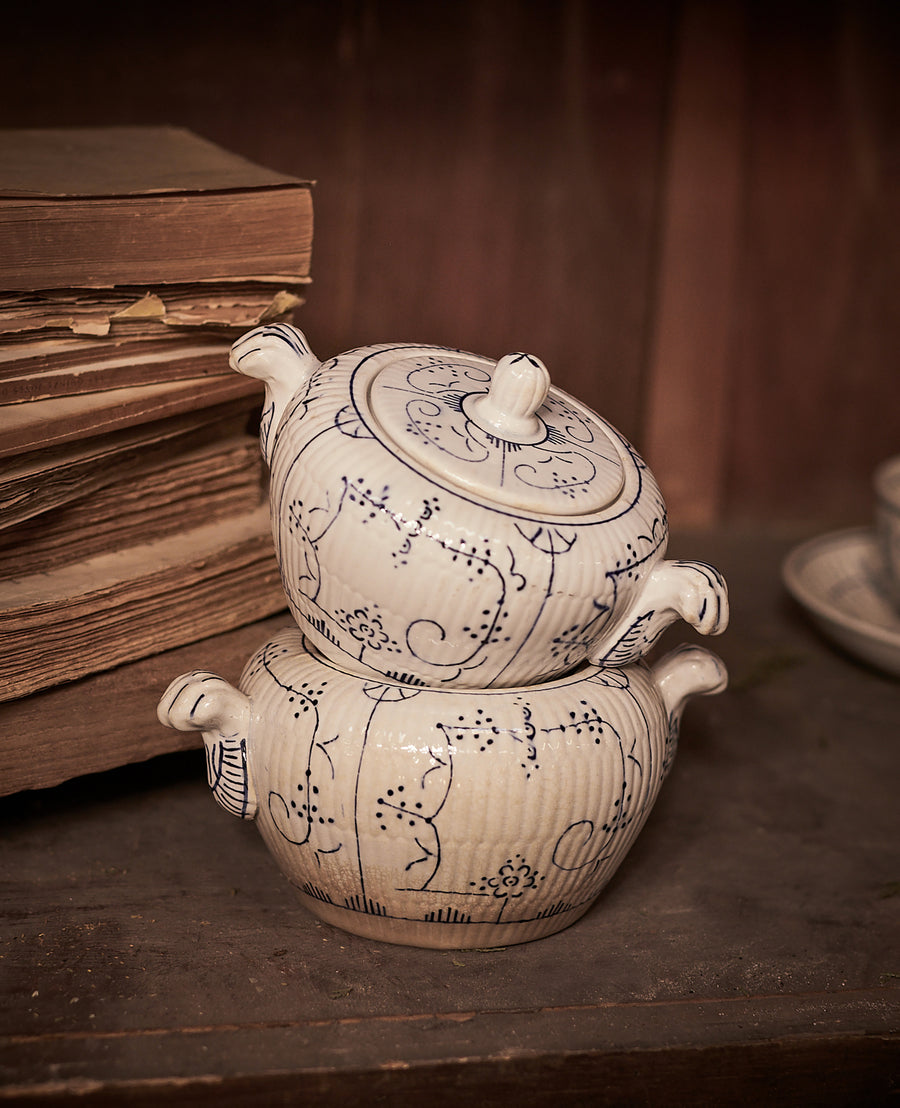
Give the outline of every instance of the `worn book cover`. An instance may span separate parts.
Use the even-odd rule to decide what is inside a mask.
[[[112,127],[108,128],[0,130],[0,287],[9,290],[111,286],[121,284],[204,281],[226,278],[279,277],[288,285],[309,278],[312,237],[311,183],[260,167],[180,127]]]

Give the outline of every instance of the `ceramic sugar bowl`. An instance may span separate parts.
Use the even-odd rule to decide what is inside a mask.
[[[338,665],[360,675],[416,686],[498,689],[551,680],[581,664],[624,665],[644,654],[665,626],[682,617],[703,633],[716,635],[727,623],[727,593],[720,574],[703,563],[664,560],[668,531],[664,502],[652,474],[625,439],[608,423],[550,383],[545,366],[533,355],[511,354],[498,361],[449,349],[414,344],[364,347],[320,363],[297,329],[281,323],[252,330],[233,345],[232,367],[264,380],[268,391],[260,438],[269,467],[273,537],[291,612],[312,645]]]
[[[255,821],[274,858],[314,915],[350,931],[379,941],[444,948],[502,946],[540,938],[568,926],[583,915],[616,870],[646,820],[673,759],[682,709],[690,695],[720,691],[726,676],[719,659],[700,647],[681,647],[656,663],[600,669],[587,663],[563,678],[533,686],[482,691],[424,688],[351,674],[316,652],[294,626],[264,645],[249,661],[237,689],[208,671],[178,677],[161,698],[158,717],[168,726],[203,732],[210,784],[223,808]]]

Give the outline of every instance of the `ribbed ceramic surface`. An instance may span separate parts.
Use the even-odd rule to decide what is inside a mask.
[[[882,554],[876,534],[872,529],[855,528],[827,534],[802,544],[793,550],[785,561],[783,572],[785,584],[794,597],[808,612],[825,636],[855,656],[889,673],[900,676],[900,609],[893,603]]]
[[[604,471],[614,473],[618,494],[609,506],[587,514],[540,515],[493,502],[413,463],[373,426],[367,396],[382,367],[401,356],[409,363],[434,357],[424,348],[382,347],[349,353],[323,364],[285,410],[273,440],[270,485],[274,536],[287,598],[298,624],[320,650],[352,671],[415,685],[488,688],[530,684],[566,673],[604,644],[616,620],[637,596],[643,580],[664,553],[667,536],[665,508],[653,477],[625,440],[595,416],[596,438],[617,455]],[[592,462],[587,442],[580,451],[574,422],[571,436],[554,451],[545,448],[545,483],[560,482],[555,494],[570,509],[581,494],[572,486],[572,500],[562,489],[568,472],[585,474]],[[565,394],[553,391],[558,415],[565,410]]]
[[[602,510],[620,495],[623,477],[619,454],[596,416],[556,389],[545,396],[531,416],[530,431],[522,432],[511,419],[508,439],[503,417],[515,406],[515,391],[495,399],[498,367],[488,360],[467,353],[413,351],[380,368],[377,359],[372,359],[373,373],[359,372],[354,379],[353,402],[366,421],[391,449],[443,485],[453,485],[497,505],[544,515],[572,517]],[[495,426],[490,423],[492,406],[498,407]],[[527,364],[538,364],[524,354],[517,357]]]
[[[317,914],[346,929],[394,942],[453,947],[521,942],[564,928],[584,913],[619,865],[649,813],[674,750],[669,721],[649,670],[641,663],[617,670],[586,669],[578,676],[535,688],[471,692],[406,687],[352,676],[305,652],[300,632],[291,627],[250,660],[240,686],[252,699],[252,719],[247,747],[251,778],[259,800],[257,823],[275,859]]]

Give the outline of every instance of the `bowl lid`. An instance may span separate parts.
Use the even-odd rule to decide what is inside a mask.
[[[620,452],[602,420],[561,390],[551,387],[548,371],[539,359],[527,353],[511,353],[496,362],[470,354],[436,348],[402,349],[392,352],[365,383],[364,403],[385,442],[418,468],[495,503],[530,512],[558,516],[580,516],[607,508],[619,495],[625,480]]]

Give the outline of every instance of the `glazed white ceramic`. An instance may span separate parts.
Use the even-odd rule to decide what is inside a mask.
[[[551,384],[545,366],[533,355],[511,354],[498,361],[440,347],[389,344],[358,349],[320,363],[297,328],[279,324],[254,329],[233,345],[231,366],[266,382],[267,398],[261,428],[262,449],[270,467],[270,497],[274,538],[288,604],[301,629],[322,653],[353,672],[416,686],[511,687],[553,679],[585,661],[619,666],[643,655],[667,625],[682,617],[706,635],[722,632],[728,620],[727,592],[720,574],[701,562],[664,561],[668,530],[664,504],[653,476],[629,444],[608,423]]]
[[[790,553],[783,566],[783,579],[789,591],[806,610],[825,636],[852,655],[888,673],[900,676],[900,614],[891,603],[878,541],[873,529],[844,530],[819,537],[804,543]]]
[[[874,485],[876,497],[876,528],[881,552],[888,577],[888,583],[895,606],[900,610],[900,455],[883,462],[876,470],[874,477]]]
[[[605,670],[587,665],[564,679],[533,687],[482,691],[419,688],[352,675],[310,652],[298,629],[291,626],[260,649],[247,665],[238,690],[208,671],[186,674],[172,683],[159,704],[159,719],[170,727],[203,731],[211,786],[220,804],[239,817],[254,818],[274,858],[315,916],[377,941],[446,948],[504,945],[532,940],[564,928],[582,916],[614,873],[648,816],[675,752],[680,716],[689,695],[719,691],[727,681],[721,661],[698,646],[676,650],[650,669],[643,663]]]

